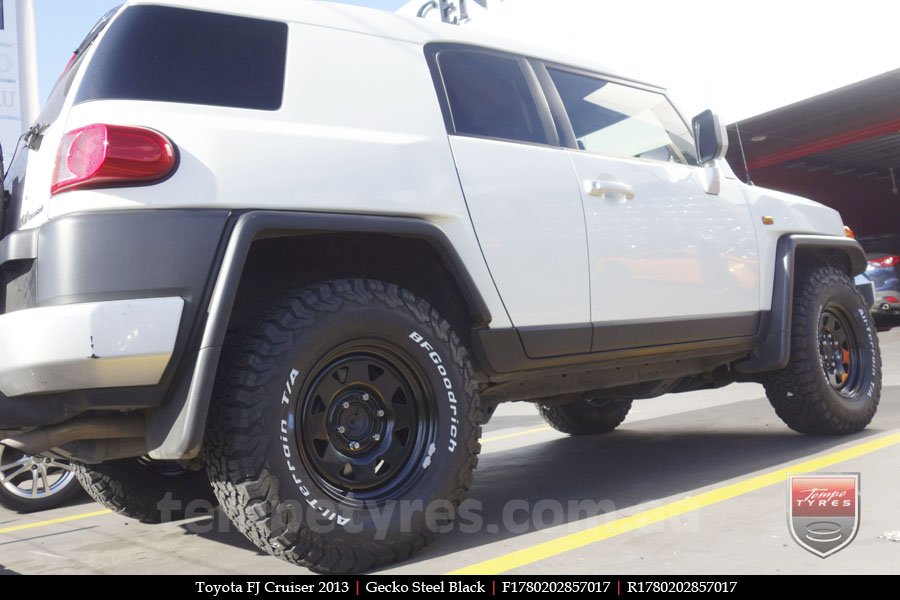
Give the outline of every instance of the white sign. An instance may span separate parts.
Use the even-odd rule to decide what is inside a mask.
[[[3,148],[6,162],[10,159],[16,144],[23,131],[29,127],[37,112],[36,75],[36,58],[34,48],[33,9],[30,0],[0,0],[0,142]]]

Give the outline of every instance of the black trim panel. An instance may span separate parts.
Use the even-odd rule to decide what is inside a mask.
[[[532,359],[567,356],[588,353],[601,353],[611,351],[753,336],[758,334],[763,317],[758,311],[724,315],[628,321],[587,324],[576,324],[546,327],[525,327],[517,329],[525,355]]]
[[[633,360],[653,362],[673,357],[677,360],[702,356],[747,356],[756,345],[757,336],[717,339],[639,347],[627,347],[606,351],[533,358],[526,354],[517,330],[513,328],[501,329],[484,329],[473,332],[472,340],[473,352],[491,381],[498,382],[517,378],[526,373],[531,374],[559,369],[564,371],[576,366],[608,366],[619,361]]]
[[[689,317],[660,320],[646,320],[605,323],[595,323],[592,347],[592,352],[602,352],[621,349],[654,346],[749,336],[754,336],[759,332],[760,312],[750,312],[711,317]]]
[[[683,352],[714,350],[721,347],[731,353],[737,347],[750,349],[754,346],[761,323],[768,321],[766,313],[749,312],[726,315],[675,319],[635,321],[548,327],[493,329],[478,330],[473,337],[476,353],[485,367],[494,375],[589,363],[599,363],[626,358],[643,357]],[[585,350],[592,345],[592,351]]]
[[[548,357],[590,352],[593,329],[592,324],[573,324],[550,327],[524,327],[518,329],[522,345],[527,355],[532,358]]]

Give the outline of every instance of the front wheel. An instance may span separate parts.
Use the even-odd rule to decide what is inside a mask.
[[[768,397],[780,418],[792,429],[805,434],[836,435],[855,433],[862,430],[870,423],[877,410],[881,388],[881,360],[876,330],[865,301],[855,288],[851,279],[834,266],[820,266],[799,271],[793,302],[790,362],[786,368],[767,377],[764,383]]]
[[[470,486],[479,448],[479,414],[474,378],[467,352],[449,325],[427,302],[393,285],[373,280],[337,280],[296,291],[274,305],[265,317],[232,342],[220,369],[207,430],[206,447],[209,475],[225,513],[240,530],[263,551],[321,572],[355,572],[404,559],[423,547],[435,533],[445,529]]]

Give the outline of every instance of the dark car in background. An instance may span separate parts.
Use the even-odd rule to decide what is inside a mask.
[[[889,235],[867,237],[859,240],[866,251],[868,262],[866,274],[872,281],[875,287],[875,301],[872,308],[872,312],[879,326],[894,325],[900,324],[900,235],[891,234]]]

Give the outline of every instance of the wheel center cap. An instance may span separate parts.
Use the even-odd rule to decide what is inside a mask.
[[[338,424],[344,427],[344,431],[343,435],[349,440],[361,441],[371,434],[374,423],[374,414],[365,406],[357,402],[352,402],[349,408],[340,410],[337,416]]]
[[[344,454],[353,455],[364,453],[376,446],[384,436],[387,426],[386,414],[379,397],[375,393],[350,390],[340,395],[332,404],[328,421],[331,440]]]

